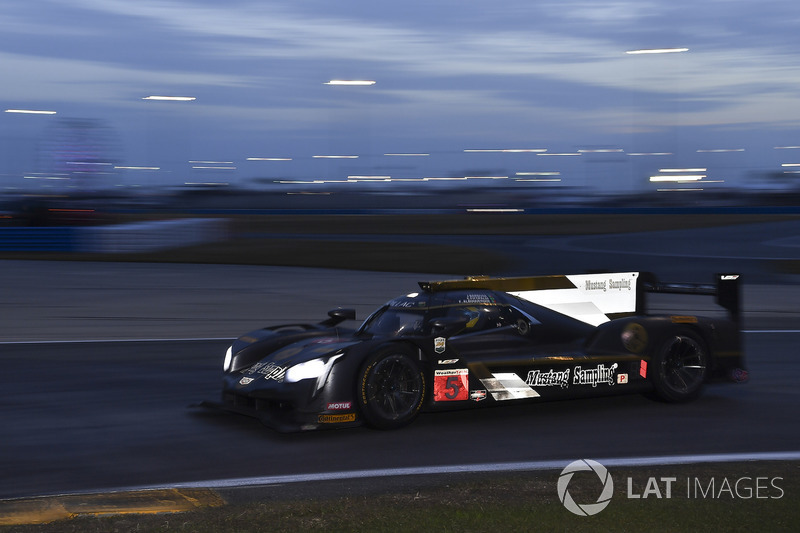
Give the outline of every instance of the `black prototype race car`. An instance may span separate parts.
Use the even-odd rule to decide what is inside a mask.
[[[469,278],[454,281],[420,282],[420,291],[393,299],[374,312],[356,330],[340,327],[341,322],[355,319],[354,309],[330,310],[328,319],[318,324],[297,324],[263,328],[238,338],[225,354],[222,399],[203,405],[254,416],[279,432],[362,425],[383,429],[397,428],[409,423],[421,412],[513,402],[585,397],[614,393],[648,393],[668,403],[695,399],[706,382],[747,380],[740,340],[739,274],[717,274],[714,284],[660,284],[651,273],[628,272],[516,278]],[[728,314],[720,319],[690,315],[651,315],[646,312],[646,297],[653,292],[712,295]]]

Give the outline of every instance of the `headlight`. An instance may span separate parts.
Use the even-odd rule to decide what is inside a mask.
[[[290,383],[300,381],[304,379],[318,378],[326,371],[326,362],[322,359],[315,359],[306,362],[300,363],[289,368],[285,373],[285,381]]]
[[[232,346],[230,346],[227,350],[225,356],[223,365],[223,369],[226,373],[230,370],[232,362]]]
[[[342,352],[327,358],[318,358],[295,365],[287,369],[284,375],[284,381],[290,383],[297,382],[306,379],[316,379],[316,391],[319,391],[326,382],[334,362],[342,356]]]

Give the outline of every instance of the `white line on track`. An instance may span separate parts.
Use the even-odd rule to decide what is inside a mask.
[[[551,470],[564,468],[573,459],[501,463],[485,463],[481,464],[360,470],[320,473],[237,478],[179,483],[168,485],[132,488],[123,490],[139,490],[201,488],[216,489],[276,485],[294,483],[406,476],[452,474]],[[800,451],[687,455],[677,456],[652,456],[635,458],[594,458],[606,467],[624,467],[682,465],[705,463],[723,463],[757,461],[800,461]]]
[[[742,330],[742,333],[753,334],[766,334],[787,333],[800,333],[800,330],[794,329],[787,329],[785,330]]]

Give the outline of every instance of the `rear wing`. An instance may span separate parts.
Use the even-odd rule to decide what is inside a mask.
[[[714,275],[714,284],[682,283],[666,283],[658,281],[655,275],[651,273],[641,273],[637,286],[636,310],[637,314],[647,314],[647,293],[683,294],[690,295],[706,295],[715,297],[715,303],[727,310],[730,320],[739,324],[741,319],[741,300],[740,273],[718,273]]]

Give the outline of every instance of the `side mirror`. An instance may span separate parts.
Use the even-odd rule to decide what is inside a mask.
[[[356,320],[356,313],[355,309],[345,308],[336,308],[328,312],[328,319],[320,323],[322,325],[326,327],[333,327],[346,320]]]
[[[467,317],[442,317],[433,319],[429,322],[433,332],[445,335],[452,335],[466,328],[468,321]]]
[[[531,331],[531,323],[526,320],[518,319],[515,325],[518,332],[521,336],[527,336]]]

